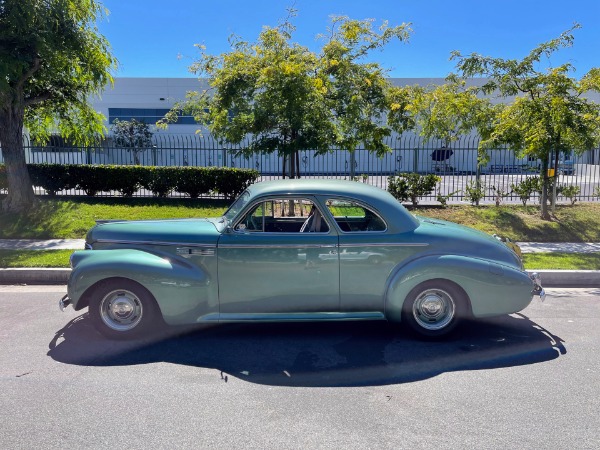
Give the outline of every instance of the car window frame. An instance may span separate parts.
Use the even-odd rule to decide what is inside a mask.
[[[328,208],[325,213],[316,197],[308,195],[299,195],[286,194],[282,195],[273,195],[257,198],[247,204],[245,209],[239,213],[232,225],[231,229],[235,233],[241,234],[264,235],[276,235],[280,236],[284,235],[293,236],[297,235],[318,236],[324,236],[331,235],[333,228],[330,220],[328,216],[330,215]],[[324,232],[289,232],[267,231],[262,231],[240,230],[236,229],[239,224],[252,210],[256,208],[258,204],[274,200],[306,200],[311,202],[321,215],[328,227],[328,231]],[[264,228],[264,213],[263,215],[263,230]]]
[[[323,202],[331,219],[335,224],[336,227],[340,234],[348,235],[365,234],[383,234],[388,232],[389,228],[387,220],[384,217],[377,209],[365,202],[355,198],[338,196],[323,196]],[[367,209],[373,213],[382,221],[385,226],[384,230],[360,231],[345,231],[341,228],[332,212],[326,204],[331,200],[337,200],[350,202],[354,203],[363,208]]]

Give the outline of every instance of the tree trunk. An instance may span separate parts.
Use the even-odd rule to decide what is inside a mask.
[[[289,155],[290,163],[290,174],[289,178],[292,179],[296,178],[296,164],[295,153],[293,153]]]
[[[282,158],[283,161],[282,166],[282,179],[285,179],[286,177],[286,171],[287,155],[283,155]]]
[[[23,144],[23,133],[24,107],[21,105],[11,105],[0,109],[0,144],[5,165],[8,185],[8,194],[2,203],[2,210],[9,212],[16,212],[23,211],[30,208],[35,203],[35,198],[29,174],[27,169]]]
[[[550,220],[550,215],[548,211],[548,175],[548,167],[549,165],[548,160],[548,156],[547,156],[541,160],[541,170],[542,188],[540,204],[541,216],[541,220]]]

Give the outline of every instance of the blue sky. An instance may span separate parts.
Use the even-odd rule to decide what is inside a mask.
[[[575,44],[573,48],[563,50],[548,63],[555,66],[569,60],[576,68],[575,76],[579,77],[592,67],[600,67],[600,0],[541,1],[525,0],[454,0],[263,0],[245,1],[221,0],[213,1],[191,0],[103,0],[110,13],[108,19],[99,24],[100,31],[108,38],[120,63],[116,77],[193,77],[187,69],[197,55],[194,43],[205,44],[209,53],[217,54],[228,51],[228,38],[232,33],[254,42],[264,25],[274,26],[287,15],[286,8],[292,5],[297,9],[295,41],[317,52],[321,46],[315,35],[325,32],[332,15],[345,15],[357,19],[373,18],[377,23],[387,19],[392,26],[411,21],[414,32],[407,44],[393,43],[380,52],[374,52],[370,58],[389,70],[390,77],[444,77],[454,69],[454,63],[448,60],[452,49],[467,53],[475,52],[490,56],[506,58],[521,58],[537,45],[558,36],[577,22],[583,27],[575,32]]]

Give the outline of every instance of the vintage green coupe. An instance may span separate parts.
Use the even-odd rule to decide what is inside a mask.
[[[124,338],[145,335],[163,321],[170,325],[223,322],[377,320],[405,322],[423,336],[441,336],[451,331],[461,320],[513,313],[526,308],[534,295],[545,295],[538,277],[525,272],[520,258],[514,248],[489,235],[452,223],[413,216],[388,193],[378,188],[357,182],[328,180],[285,180],[258,183],[249,187],[221,218],[147,221],[102,221],[88,232],[85,251],[76,251],[71,258],[72,273],[68,283],[68,293],[60,302],[61,309],[71,304],[76,311],[88,306],[91,320],[100,332],[111,338]]]

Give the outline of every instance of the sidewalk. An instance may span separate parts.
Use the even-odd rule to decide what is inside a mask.
[[[66,284],[71,270],[66,268],[16,268],[12,269],[0,268],[0,284]],[[600,270],[537,270],[541,276],[544,287],[600,287]],[[20,239],[16,240],[6,239],[0,239],[0,250],[83,250],[85,242],[83,239],[62,239],[40,240]],[[591,253],[600,252],[600,243],[557,243],[517,242],[523,253],[559,252],[570,253]]]

